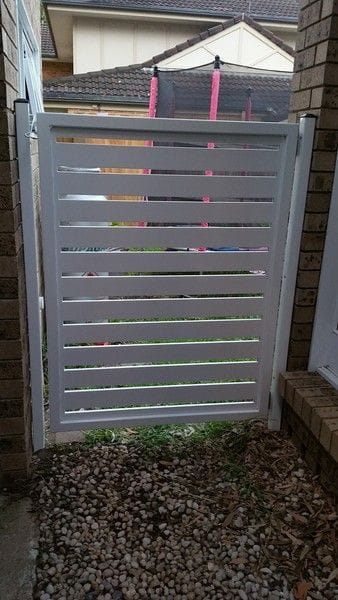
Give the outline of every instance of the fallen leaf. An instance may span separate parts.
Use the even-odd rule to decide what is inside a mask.
[[[290,533],[286,531],[282,532],[289,538],[294,546],[302,546],[303,544],[303,543],[300,539],[295,537],[295,536]]]
[[[231,559],[231,564],[237,565],[246,563],[245,562],[245,558],[243,557],[239,557]]]
[[[295,600],[305,600],[307,599],[307,595],[309,591],[313,586],[314,585],[310,582],[304,581],[297,582],[293,591],[294,596]]]

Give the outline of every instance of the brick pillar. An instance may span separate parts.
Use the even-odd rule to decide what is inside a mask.
[[[296,123],[302,113],[309,112],[317,116],[313,153],[302,236],[288,360],[288,370],[298,370],[307,368],[323,250],[325,241],[325,234],[332,189],[337,148],[338,133],[338,0],[302,0],[299,19],[292,93],[289,120]]]
[[[31,457],[31,419],[26,322],[26,306],[22,235],[14,118],[14,101],[18,95],[18,55],[16,45],[16,3],[5,0],[0,0],[0,182],[0,485],[7,485],[19,479],[26,478],[29,472]]]

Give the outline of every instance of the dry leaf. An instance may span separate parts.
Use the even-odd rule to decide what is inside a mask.
[[[239,557],[231,559],[231,564],[237,565],[246,563],[245,562],[245,558],[243,557]]]
[[[312,582],[307,582],[303,580],[303,581],[298,582],[295,586],[293,592],[295,600],[305,600],[307,599],[307,595],[309,591],[313,586]]]
[[[303,540],[302,542],[299,538],[297,538],[293,535],[287,531],[283,531],[284,534],[292,541],[293,545],[300,546],[304,545],[303,544]]]

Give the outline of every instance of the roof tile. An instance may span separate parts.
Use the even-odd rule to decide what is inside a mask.
[[[42,57],[51,58],[56,58],[56,52],[52,35],[49,27],[46,22],[41,22],[41,47]]]
[[[195,15],[222,18],[228,18],[240,13],[248,11],[248,7],[250,4],[250,14],[254,19],[296,23],[298,18],[299,6],[299,0],[250,0],[207,0],[42,0],[46,6],[54,4],[101,8],[106,9],[151,12],[158,12]]]
[[[111,104],[118,103],[147,105],[149,100],[149,90],[151,74],[150,70],[135,66],[133,67],[109,69],[102,71],[82,74],[47,80],[44,85],[44,101]],[[243,109],[245,99],[248,88],[252,89],[253,112],[263,115],[268,120],[283,120],[287,118],[290,95],[291,74],[262,71],[227,71],[224,65],[222,72],[221,101],[225,111],[240,113]],[[186,89],[188,98],[194,99],[199,90],[209,93],[210,85],[210,71],[194,70],[176,72],[177,82]]]

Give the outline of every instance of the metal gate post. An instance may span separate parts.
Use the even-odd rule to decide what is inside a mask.
[[[30,134],[29,103],[25,100],[16,100],[15,105],[16,129],[20,193],[24,251],[25,276],[27,307],[29,350],[30,382],[32,403],[32,426],[33,446],[34,452],[45,446],[44,433],[43,371],[42,359],[41,310],[39,292],[39,276],[38,243],[36,229],[36,213],[33,189]]]
[[[289,342],[298,266],[301,237],[305,208],[312,153],[313,141],[316,117],[310,114],[306,114],[300,117],[298,147],[294,175],[294,180],[290,210],[280,297],[272,377],[270,396],[270,408],[268,418],[269,430],[279,430],[281,426],[282,408],[282,400],[278,391],[278,375],[286,369]]]

